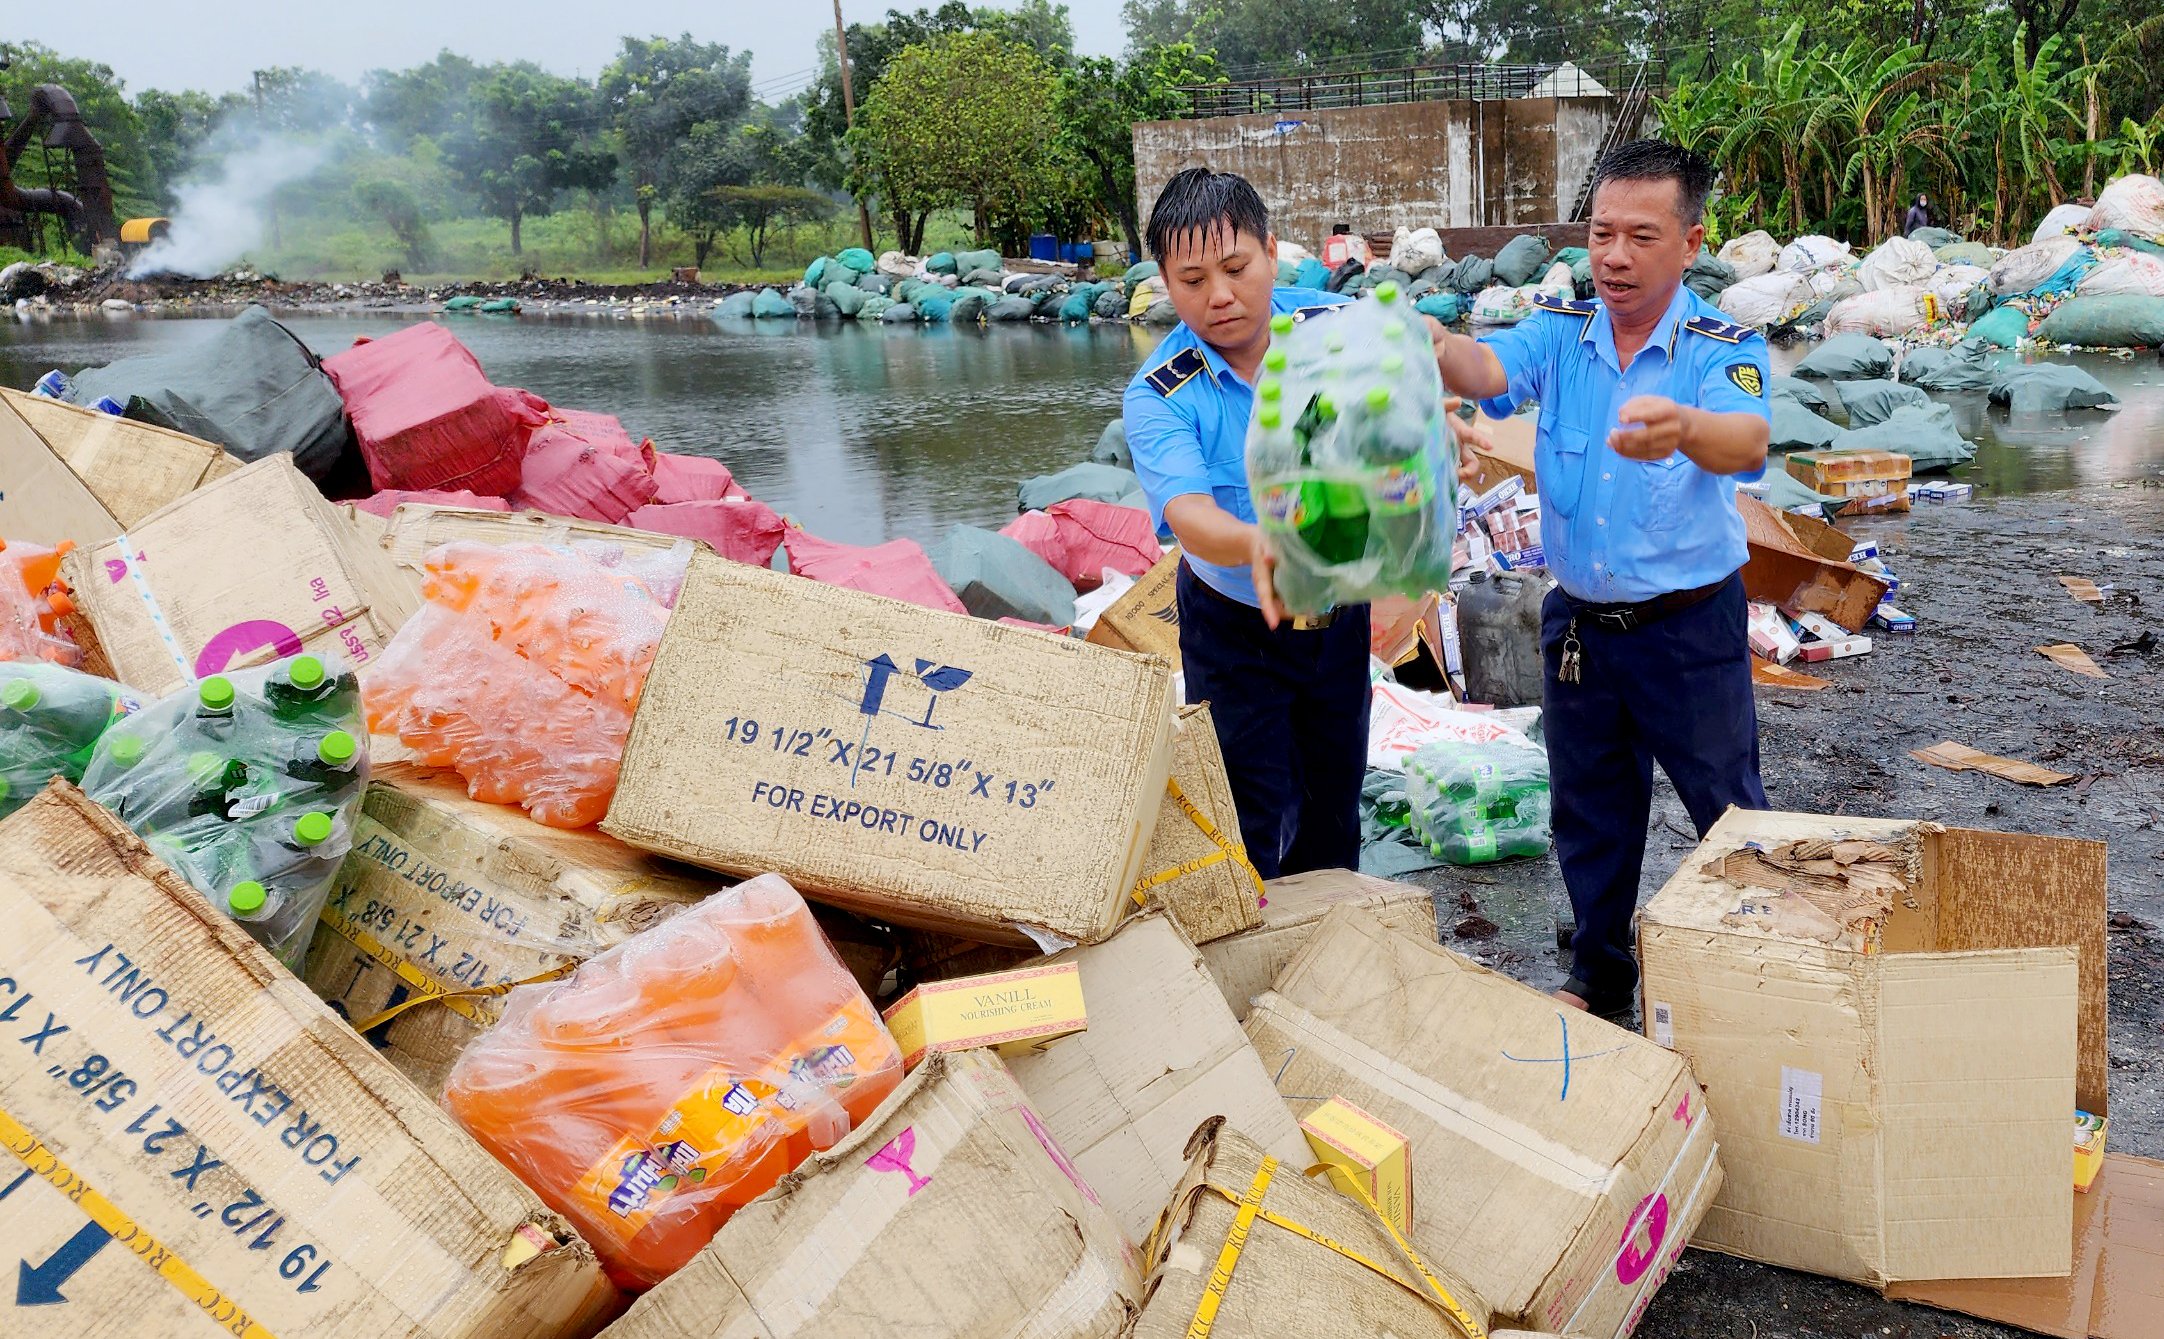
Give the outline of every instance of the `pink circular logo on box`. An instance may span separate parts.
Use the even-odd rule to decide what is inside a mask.
[[[1655,1193],[1644,1198],[1634,1211],[1626,1225],[1616,1263],[1616,1273],[1620,1282],[1627,1285],[1635,1282],[1647,1272],[1659,1255],[1668,1222],[1668,1205],[1665,1194]],[[1642,1229],[1645,1235],[1645,1243],[1642,1249],[1636,1239]]]
[[[301,654],[304,648],[300,637],[280,622],[260,619],[245,621],[231,626],[209,638],[196,660],[194,672],[197,678],[219,673],[244,655],[264,647],[271,647],[280,658]]]

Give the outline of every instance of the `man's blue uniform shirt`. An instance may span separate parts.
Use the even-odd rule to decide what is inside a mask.
[[[1620,369],[1609,315],[1598,301],[1568,302],[1543,296],[1526,320],[1481,340],[1496,352],[1510,383],[1505,394],[1481,403],[1490,417],[1505,418],[1528,400],[1539,404],[1535,473],[1542,509],[1541,538],[1549,569],[1569,594],[1591,603],[1632,603],[1721,581],[1744,565],[1749,555],[1734,486],[1762,477],[1763,469],[1733,476],[1709,474],[1679,451],[1659,462],[1625,459],[1606,444],[1622,405],[1638,395],[1655,395],[1712,412],[1751,412],[1770,419],[1768,348],[1757,332],[1733,325],[1717,309],[1679,285],[1675,299],[1627,370]]]
[[[1172,538],[1164,519],[1164,506],[1177,496],[1209,494],[1223,510],[1249,523],[1256,522],[1244,459],[1245,441],[1253,408],[1254,389],[1228,366],[1224,358],[1183,323],[1162,341],[1126,388],[1123,406],[1124,427],[1135,470],[1147,496],[1151,518],[1161,538]],[[1186,560],[1202,580],[1219,592],[1252,607],[1258,604],[1250,567],[1212,565],[1190,555]],[[1271,313],[1302,314],[1351,301],[1346,296],[1310,289],[1277,286],[1272,293]]]

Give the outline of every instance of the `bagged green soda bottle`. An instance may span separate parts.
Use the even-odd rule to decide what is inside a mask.
[[[273,716],[286,723],[320,721],[334,724],[358,708],[358,678],[349,670],[341,669],[334,673],[318,656],[303,654],[272,667],[262,686],[263,697]]]
[[[0,663],[0,816],[14,812],[56,776],[80,783],[96,745],[115,721],[140,707],[136,699],[112,681],[58,665],[37,661]]]
[[[1426,559],[1436,498],[1429,449],[1433,427],[1427,418],[1393,395],[1387,384],[1372,387],[1359,402],[1352,426],[1354,452],[1367,471],[1366,494],[1370,532],[1379,555],[1395,569],[1409,570]]]

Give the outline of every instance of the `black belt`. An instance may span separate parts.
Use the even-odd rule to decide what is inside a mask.
[[[1582,618],[1606,630],[1626,633],[1704,602],[1723,590],[1732,578],[1726,577],[1696,589],[1673,592],[1635,603],[1615,604],[1598,604],[1580,601],[1563,591],[1563,596],[1577,618]]]

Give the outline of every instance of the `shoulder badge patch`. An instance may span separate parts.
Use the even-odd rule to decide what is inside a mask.
[[[1182,350],[1164,363],[1146,373],[1144,380],[1161,396],[1170,396],[1205,369],[1206,361],[1199,350],[1190,347]]]
[[[1749,327],[1736,325],[1706,316],[1695,316],[1684,322],[1684,328],[1694,333],[1728,343],[1739,344],[1756,335],[1756,331]]]
[[[1302,322],[1314,316],[1331,313],[1351,304],[1317,304],[1296,308],[1290,313],[1296,322]]]
[[[1754,364],[1743,363],[1730,365],[1726,370],[1727,377],[1734,385],[1746,394],[1756,398],[1762,398],[1764,389],[1763,382],[1758,369]]]
[[[1598,309],[1598,303],[1593,300],[1579,300],[1558,298],[1548,293],[1543,292],[1535,295],[1534,306],[1538,309],[1571,316],[1592,316]]]

